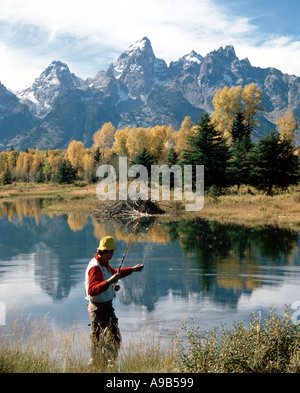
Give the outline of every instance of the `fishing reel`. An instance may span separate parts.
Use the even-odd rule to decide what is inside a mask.
[[[119,284],[115,284],[113,290],[114,288],[115,292],[118,292],[120,289],[120,285]]]

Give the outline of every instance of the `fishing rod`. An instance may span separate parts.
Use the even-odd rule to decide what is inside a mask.
[[[126,248],[123,254],[120,264],[118,268],[118,273],[119,273],[125,259],[126,255],[128,251],[134,235],[136,231],[140,221],[141,217],[141,213],[144,211],[146,202],[147,200],[145,199],[141,205],[140,209],[138,211],[138,215],[134,223],[134,225],[129,239],[127,243]],[[115,291],[119,291],[120,287],[120,285],[116,283],[113,287]]]

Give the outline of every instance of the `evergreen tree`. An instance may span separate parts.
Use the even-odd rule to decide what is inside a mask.
[[[169,151],[165,161],[165,164],[171,167],[174,165],[178,164],[179,160],[179,154],[175,149],[173,146],[169,149]],[[174,189],[175,179],[175,175],[172,171],[170,174],[170,188],[173,189]],[[162,175],[160,178],[160,184],[162,184]]]
[[[44,183],[45,181],[44,169],[44,165],[41,165],[38,171],[36,178],[36,183]]]
[[[230,132],[232,140],[232,144],[243,139],[245,139],[245,146],[248,152],[252,146],[251,137],[252,130],[251,126],[245,123],[245,116],[243,112],[237,112],[235,116],[231,132]]]
[[[170,149],[166,158],[166,163],[169,167],[170,166],[177,164],[179,158],[179,154],[178,154],[173,146]]]
[[[151,167],[154,163],[154,158],[152,154],[144,147],[141,153],[140,153],[131,161],[131,165],[142,165],[147,169],[148,173],[148,180],[150,183],[151,177]]]
[[[12,183],[12,179],[10,170],[7,162],[6,161],[4,170],[0,175],[0,184],[5,185],[10,184]]]
[[[154,159],[153,155],[149,153],[147,149],[144,147],[141,153],[140,153],[131,161],[131,165],[141,165],[145,166],[149,174],[151,171],[151,165],[155,164],[154,163]]]
[[[183,151],[182,157],[181,161],[183,165],[204,165],[204,184],[206,189],[209,189],[213,185],[218,188],[219,191],[228,185],[227,172],[228,161],[230,157],[229,148],[227,145],[225,140],[219,131],[217,131],[211,122],[208,114],[204,114],[200,119],[196,126],[196,132],[188,138],[189,145],[189,149]]]
[[[241,112],[237,112],[234,123],[231,132],[231,138],[232,142],[230,147],[231,155],[229,162],[228,174],[232,185],[237,185],[238,187],[242,184],[248,184],[249,182],[250,162],[249,158],[251,149],[253,148],[253,144],[251,140],[251,127],[245,124],[244,119],[244,114]]]
[[[72,183],[76,178],[76,171],[72,166],[69,160],[65,160],[65,158],[59,166],[56,173],[54,180],[59,183]]]
[[[261,190],[265,190],[268,194],[272,194],[273,188],[276,187],[284,189],[299,182],[299,158],[295,154],[295,148],[290,138],[281,138],[279,133],[273,131],[268,135],[259,141],[252,151],[250,156],[251,160],[250,165],[250,184]]]
[[[96,165],[100,162],[101,156],[101,152],[99,147],[98,145],[93,155],[93,157],[95,165]]]

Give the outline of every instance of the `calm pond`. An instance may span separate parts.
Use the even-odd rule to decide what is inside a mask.
[[[124,340],[133,333],[148,328],[160,329],[163,335],[169,336],[171,332],[180,330],[183,322],[192,320],[205,331],[225,323],[229,328],[234,320],[249,323],[251,313],[261,311],[263,316],[267,315],[272,304],[280,314],[286,305],[300,300],[300,278],[299,233],[292,230],[269,227],[248,228],[236,225],[228,225],[202,220],[189,221],[184,219],[167,222],[146,220],[141,223],[123,265],[132,266],[138,263],[145,263],[144,270],[122,280],[114,303]],[[0,302],[6,306],[6,327],[10,322],[10,310],[22,311],[25,315],[30,314],[33,319],[48,315],[47,319],[53,328],[69,329],[75,324],[88,332],[89,317],[84,296],[84,275],[86,267],[95,252],[101,237],[108,234],[115,237],[118,248],[111,263],[115,268],[119,265],[132,229],[132,224],[124,221],[98,220],[82,214],[50,215],[41,214],[42,200],[26,200],[21,202],[0,204]]]

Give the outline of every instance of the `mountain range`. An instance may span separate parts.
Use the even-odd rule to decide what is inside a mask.
[[[86,147],[91,147],[93,134],[106,122],[111,122],[116,128],[133,127],[152,127],[156,125],[171,125],[177,130],[186,116],[190,116],[193,122],[197,122],[202,112],[212,113],[213,109],[212,100],[217,90],[225,86],[246,85],[253,82],[263,89],[262,103],[266,108],[265,112],[259,114],[260,127],[254,130],[252,139],[257,140],[276,127],[275,122],[288,107],[293,110],[298,123],[300,119],[300,77],[293,75],[283,74],[280,70],[270,67],[264,69],[252,66],[247,58],[242,60],[237,57],[233,46],[222,47],[209,53],[204,57],[194,51],[169,64],[155,56],[149,39],[145,37],[131,46],[119,56],[115,64],[111,63],[106,71],[100,71],[94,76],[84,80],[70,72],[69,67],[60,61],[53,61],[35,81],[32,85],[23,91],[13,92],[0,83],[0,150],[7,149],[12,145],[17,150],[24,150],[29,147],[37,147],[41,149],[66,148],[72,140],[82,141]],[[295,141],[299,145],[300,138],[298,134]]]

